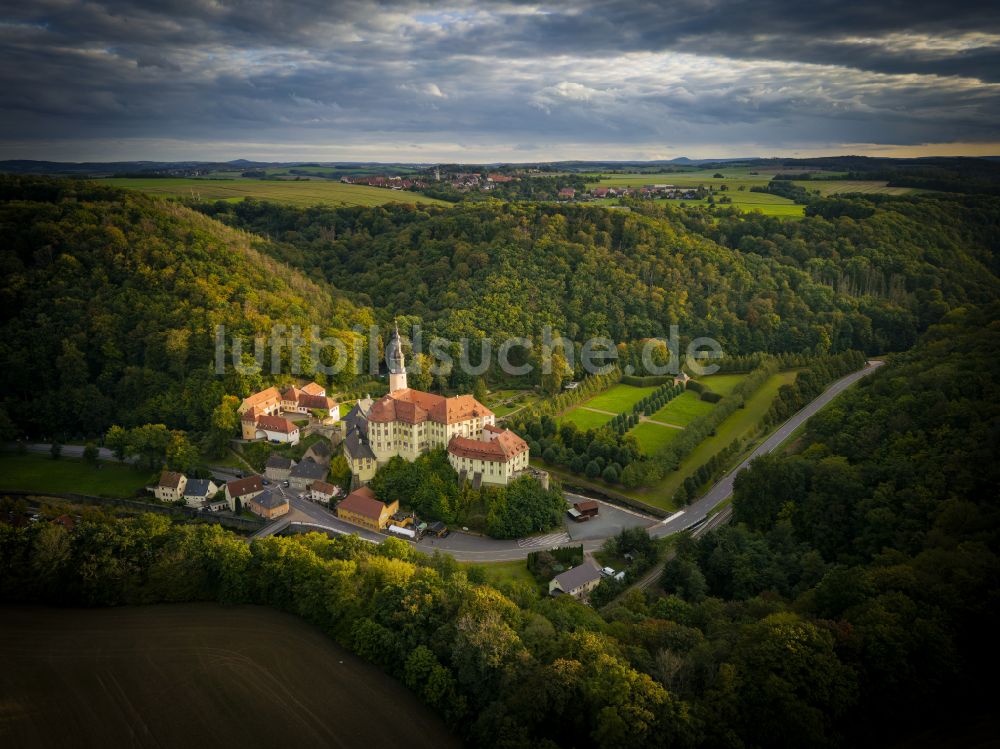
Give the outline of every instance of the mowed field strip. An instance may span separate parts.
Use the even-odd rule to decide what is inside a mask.
[[[182,197],[205,201],[224,200],[230,202],[251,198],[303,207],[317,205],[375,206],[393,202],[450,206],[447,202],[427,197],[414,192],[387,189],[322,180],[196,179],[192,178],[109,178],[97,180],[103,184],[170,197]]]
[[[630,413],[634,405],[648,395],[655,391],[656,387],[637,387],[621,384],[617,384],[590,399],[571,408],[560,417],[559,422],[573,422],[580,430],[595,429],[607,424],[615,415],[623,413]]]
[[[821,196],[852,193],[896,195],[904,195],[914,192],[915,188],[901,187],[889,187],[885,181],[854,180],[809,180],[807,181],[794,181],[794,184],[811,191],[818,190]]]

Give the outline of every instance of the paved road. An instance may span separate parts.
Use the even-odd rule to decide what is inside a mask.
[[[815,399],[808,404],[790,418],[776,430],[741,463],[711,488],[706,494],[683,510],[658,523],[656,527],[650,529],[650,536],[661,537],[687,529],[705,519],[713,508],[728,498],[732,493],[734,480],[737,474],[746,468],[756,458],[774,451],[799,427],[852,384],[875,371],[884,362],[878,361],[870,361],[865,368],[844,377],[834,383]]]
[[[862,370],[846,376],[836,382],[777,429],[741,463],[694,503],[664,520],[654,522],[651,516],[599,500],[602,520],[578,524],[567,524],[566,529],[545,537],[514,540],[501,540],[454,531],[445,539],[426,538],[416,543],[416,548],[428,553],[438,550],[449,553],[460,561],[492,562],[522,559],[531,551],[567,543],[582,543],[585,553],[598,550],[606,538],[616,534],[624,527],[648,527],[651,537],[662,537],[691,528],[707,518],[711,510],[732,495],[734,477],[759,456],[773,452],[801,425],[849,386],[876,370],[884,362],[872,361]],[[292,523],[340,534],[354,533],[370,541],[380,542],[386,536],[340,521],[333,512],[311,501],[299,498],[296,492],[284,489],[278,481],[270,486],[284,493],[290,504],[289,518]],[[224,482],[234,477],[232,468],[212,467],[212,475]],[[67,445],[63,449],[63,455],[78,457],[82,455],[83,447]],[[730,515],[728,508],[712,518],[711,527],[726,521]],[[32,444],[27,447],[32,452],[48,453],[48,444]],[[566,492],[567,502],[590,498]],[[111,452],[101,447],[101,459],[113,459]]]

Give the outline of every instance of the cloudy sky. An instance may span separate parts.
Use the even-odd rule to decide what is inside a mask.
[[[1000,155],[1000,3],[909,0],[586,0],[570,3],[356,0],[345,2],[241,0],[0,0],[0,157],[65,160],[182,159],[521,161],[573,158],[641,159],[837,153]]]

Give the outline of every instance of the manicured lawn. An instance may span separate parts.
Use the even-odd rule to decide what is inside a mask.
[[[684,480],[712,457],[736,439],[746,436],[759,422],[767,412],[782,385],[792,383],[797,375],[796,369],[778,373],[767,380],[746,403],[745,407],[730,415],[719,427],[715,436],[703,442],[682,461],[677,471],[671,472],[658,486],[647,489],[629,492],[629,495],[658,507],[671,508],[673,494]]]
[[[577,407],[565,414],[559,419],[560,423],[570,422],[576,424],[580,430],[596,429],[605,425],[613,417],[606,414],[587,410]]]
[[[537,401],[539,396],[532,390],[505,389],[491,392],[486,399],[485,405],[492,410],[497,417],[503,417]]]
[[[238,201],[248,197],[296,206],[329,205],[375,206],[393,202],[450,206],[447,202],[429,198],[414,192],[393,190],[322,180],[289,181],[246,179],[151,178],[107,178],[98,181],[108,185],[171,197],[181,197],[207,201],[221,200]]]
[[[582,404],[589,407],[614,413],[621,413],[630,411],[635,404],[656,390],[656,387],[638,387],[622,384],[617,384]]]
[[[746,374],[718,374],[699,377],[698,381],[706,385],[712,390],[721,395],[726,396],[730,394],[737,384],[746,378]]]
[[[152,473],[127,465],[111,462],[99,462],[97,468],[78,459],[64,457],[54,461],[49,456],[29,454],[21,455],[5,453],[0,456],[0,489],[59,493],[70,492],[99,496],[118,497],[129,497],[156,480],[158,472]]]
[[[686,390],[682,394],[668,402],[665,406],[650,417],[653,420],[680,426],[685,426],[698,417],[707,413],[712,410],[714,404],[700,400],[700,394],[690,390]]]
[[[648,422],[641,422],[629,431],[636,437],[643,454],[652,455],[659,451],[680,434],[681,430],[671,428]]]

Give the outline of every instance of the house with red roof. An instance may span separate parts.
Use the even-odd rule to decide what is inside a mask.
[[[399,506],[398,500],[387,504],[378,499],[373,491],[368,486],[362,486],[351,493],[337,505],[337,517],[347,522],[376,531],[383,530],[391,521],[393,513],[398,512]]]

